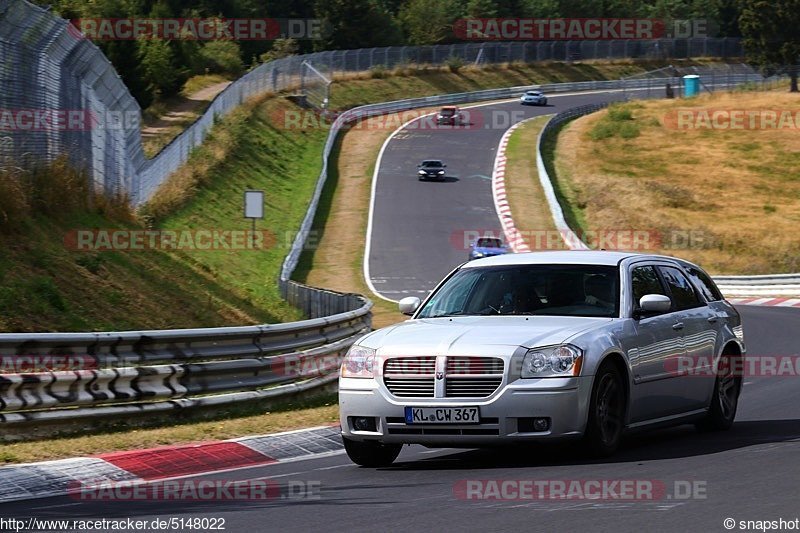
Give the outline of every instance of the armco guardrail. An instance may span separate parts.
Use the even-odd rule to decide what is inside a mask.
[[[29,112],[33,110],[79,113],[86,127],[41,129],[21,128],[0,132],[0,168],[19,168],[51,160],[66,154],[75,166],[86,169],[94,183],[110,195],[126,193],[135,206],[146,202],[163,182],[187,160],[192,150],[203,142],[214,121],[255,95],[303,87],[308,88],[319,82],[319,73],[331,80],[336,74],[364,71],[379,65],[387,69],[402,65],[443,64],[451,57],[461,58],[465,63],[486,63],[636,58],[742,57],[741,40],[726,38],[581,41],[477,42],[430,46],[411,46],[320,52],[284,58],[260,65],[231,84],[217,96],[202,116],[152,159],[145,158],[140,137],[141,112],[139,107],[111,65],[96,46],[70,29],[67,21],[25,0],[0,0],[0,64],[6,66],[0,70],[0,109]]]
[[[607,107],[607,103],[601,103],[574,107],[553,116],[541,131],[536,144],[537,165],[540,181],[555,225],[570,249],[588,249],[587,245],[577,236],[567,223],[553,186],[553,182],[542,155],[544,144],[552,138],[563,124],[581,116],[593,113]],[[788,274],[759,275],[745,276],[715,276],[714,280],[725,296],[730,297],[755,296],[800,296],[800,273]],[[753,81],[744,76],[739,83]],[[671,83],[680,83],[680,78],[673,78]],[[713,84],[707,88],[713,90]]]
[[[733,297],[752,296],[787,296],[796,297],[800,296],[800,272],[791,274],[758,275],[748,276],[716,276],[714,279],[721,291],[727,296]]]
[[[289,282],[281,284],[287,299],[293,303],[303,302],[311,314],[329,315],[293,323],[239,327],[173,330],[83,333],[0,334],[0,355],[3,371],[17,369],[14,373],[0,374],[0,424],[34,423],[122,416],[137,413],[160,412],[195,406],[218,406],[251,399],[274,397],[319,386],[336,380],[342,356],[357,337],[370,330],[371,302],[361,296],[336,293]],[[49,366],[48,372],[30,372],[38,366]]]

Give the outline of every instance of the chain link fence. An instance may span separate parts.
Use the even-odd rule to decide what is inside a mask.
[[[149,199],[168,176],[185,163],[193,149],[203,142],[213,123],[249,98],[263,93],[314,87],[322,103],[326,86],[319,80],[331,80],[337,75],[368,70],[376,67],[391,68],[415,64],[441,65],[456,57],[464,63],[487,63],[637,58],[741,57],[741,42],[730,38],[640,40],[508,42],[469,43],[429,46],[410,46],[322,52],[284,58],[260,65],[233,83],[217,96],[203,115],[152,159],[145,158],[140,135],[141,110],[110,63],[96,46],[81,36],[68,22],[25,0],[0,0],[0,119],[0,168],[26,168],[66,154],[74,166],[87,170],[96,188],[109,195],[126,194],[134,205],[140,205]]]

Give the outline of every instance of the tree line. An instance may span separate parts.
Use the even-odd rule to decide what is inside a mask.
[[[744,37],[751,60],[773,70],[795,62],[800,51],[800,0],[466,0],[291,0],[276,0],[268,3],[254,0],[44,0],[34,0],[67,19],[98,18],[231,18],[318,19],[326,29],[318,39],[237,40],[101,40],[96,43],[108,57],[143,108],[149,106],[155,98],[165,98],[177,94],[187,79],[195,74],[214,73],[234,78],[261,62],[297,53],[325,50],[405,45],[447,44],[460,41],[453,24],[460,19],[505,17],[538,18],[648,18],[668,21],[699,19],[708,21],[714,37]]]

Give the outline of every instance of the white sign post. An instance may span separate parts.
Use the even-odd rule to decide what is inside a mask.
[[[252,247],[255,248],[256,236],[256,219],[264,219],[264,192],[260,190],[246,190],[244,193],[244,217],[252,219]]]

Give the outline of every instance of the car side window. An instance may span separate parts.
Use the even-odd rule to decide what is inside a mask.
[[[634,301],[634,307],[638,307],[641,297],[647,294],[656,294],[667,295],[658,277],[658,274],[653,266],[641,266],[633,268],[631,272],[632,286],[632,290]]]
[[[693,266],[687,265],[684,269],[695,285],[698,289],[708,301],[719,301],[724,299],[722,294],[708,275],[703,271]]]
[[[683,310],[698,307],[704,305],[700,300],[688,279],[681,271],[674,267],[659,266],[659,269],[670,290],[674,306],[676,310]]]

